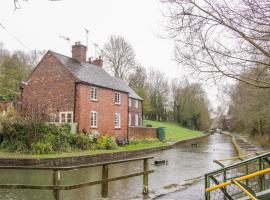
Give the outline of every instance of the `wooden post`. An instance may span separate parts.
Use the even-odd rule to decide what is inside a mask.
[[[53,173],[53,184],[56,188],[57,187],[60,185],[60,171],[58,170],[54,170]],[[53,192],[54,200],[60,200],[60,193],[59,189],[54,189]]]
[[[210,179],[208,175],[205,175],[205,189],[209,188],[210,186]],[[205,190],[205,200],[210,200],[210,192],[206,192]]]
[[[259,176],[259,191],[264,191],[265,189],[265,175],[263,174]],[[265,167],[264,168],[264,163],[262,158],[259,158],[259,170],[263,170]]]
[[[102,192],[102,200],[107,200],[108,198],[108,181],[107,181],[104,183],[103,181],[102,186],[101,190],[102,188],[101,194]],[[102,164],[102,180],[108,179],[108,164],[104,164],[103,166]]]
[[[144,159],[143,162],[144,173],[143,176],[143,194],[148,194],[149,191],[148,186],[148,174],[149,176],[148,172],[149,168],[149,163],[148,159]]]

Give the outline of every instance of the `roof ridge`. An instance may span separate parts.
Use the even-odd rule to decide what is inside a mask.
[[[68,70],[79,80],[86,83],[97,85],[101,87],[105,87],[114,90],[118,91],[127,92],[131,98],[138,99],[142,100],[142,98],[130,87],[126,81],[113,76],[109,73],[103,68],[87,62],[80,62],[77,60],[71,57],[49,50],[65,67]]]

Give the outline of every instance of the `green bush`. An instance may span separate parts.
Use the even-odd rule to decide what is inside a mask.
[[[134,145],[139,144],[149,144],[154,143],[160,140],[156,139],[157,138],[145,138],[147,139],[135,140],[134,139],[129,141],[129,144],[136,144]]]
[[[74,140],[73,144],[75,148],[83,150],[95,149],[96,145],[97,144],[93,141],[94,140],[87,135],[81,134],[77,134],[75,135],[73,140]]]
[[[109,150],[113,149],[117,149],[118,147],[115,141],[115,138],[111,136],[105,136],[107,135],[103,136],[98,140],[97,144],[97,148],[100,149],[105,149]]]
[[[0,137],[2,141],[0,148],[5,151],[27,153],[38,154],[42,154],[58,152],[68,152],[72,150],[81,150],[104,149],[114,149],[118,148],[116,143],[114,137],[108,136],[104,136],[97,141],[95,137],[91,137],[91,135],[79,134],[71,134],[71,126],[68,124],[58,125],[37,120],[33,117],[21,117],[17,114],[12,112],[5,116],[0,116]]]
[[[31,145],[31,149],[30,153],[37,154],[43,154],[52,153],[53,151],[53,149],[51,145],[47,143],[37,142],[38,143],[34,143]]]
[[[58,126],[55,124],[47,123],[39,121],[31,120],[20,117],[14,117],[12,114],[7,116],[1,116],[0,119],[1,128],[0,131],[0,136],[2,140],[0,147],[3,150],[12,152],[31,153],[35,153],[39,154],[57,152],[67,152],[73,150],[89,150],[95,148],[95,143],[87,136],[80,134],[79,135],[71,133],[71,127],[69,124],[65,124]]]

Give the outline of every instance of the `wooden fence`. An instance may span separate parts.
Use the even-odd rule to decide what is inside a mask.
[[[82,188],[90,186],[97,185],[101,184],[101,194],[103,199],[108,199],[108,183],[111,182],[138,176],[143,176],[143,194],[148,194],[149,190],[148,189],[148,178],[149,174],[154,172],[154,170],[149,170],[149,159],[151,159],[154,157],[142,157],[140,158],[128,159],[124,160],[114,161],[101,163],[91,164],[80,165],[76,166],[60,167],[42,167],[20,166],[0,166],[0,170],[2,169],[27,170],[53,170],[53,175],[52,179],[53,185],[41,185],[19,184],[0,184],[0,188],[5,189],[27,189],[48,190],[52,190],[53,194],[54,200],[60,200],[60,190],[70,190]],[[61,185],[60,183],[61,175],[61,171],[70,171],[85,168],[95,167],[100,165],[102,168],[102,180],[92,181],[70,185]],[[135,161],[143,161],[143,171],[126,175],[115,177],[109,178],[109,166],[115,164],[131,162]]]
[[[131,126],[130,128],[129,126],[129,139],[142,139],[153,138],[157,138],[157,128],[147,127],[136,127]]]

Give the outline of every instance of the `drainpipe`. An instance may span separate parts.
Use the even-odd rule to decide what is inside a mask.
[[[143,113],[144,115],[143,110],[143,100],[141,100],[141,117],[142,121],[141,122],[141,126],[143,126]]]
[[[77,90],[76,92],[77,88],[77,82],[75,82],[74,85],[74,101],[73,116],[73,122],[75,123],[77,121],[76,116],[76,102]]]
[[[127,120],[127,141],[129,145],[129,114],[130,110],[129,103],[129,95],[127,95],[128,97],[128,102],[127,103],[128,107]]]

